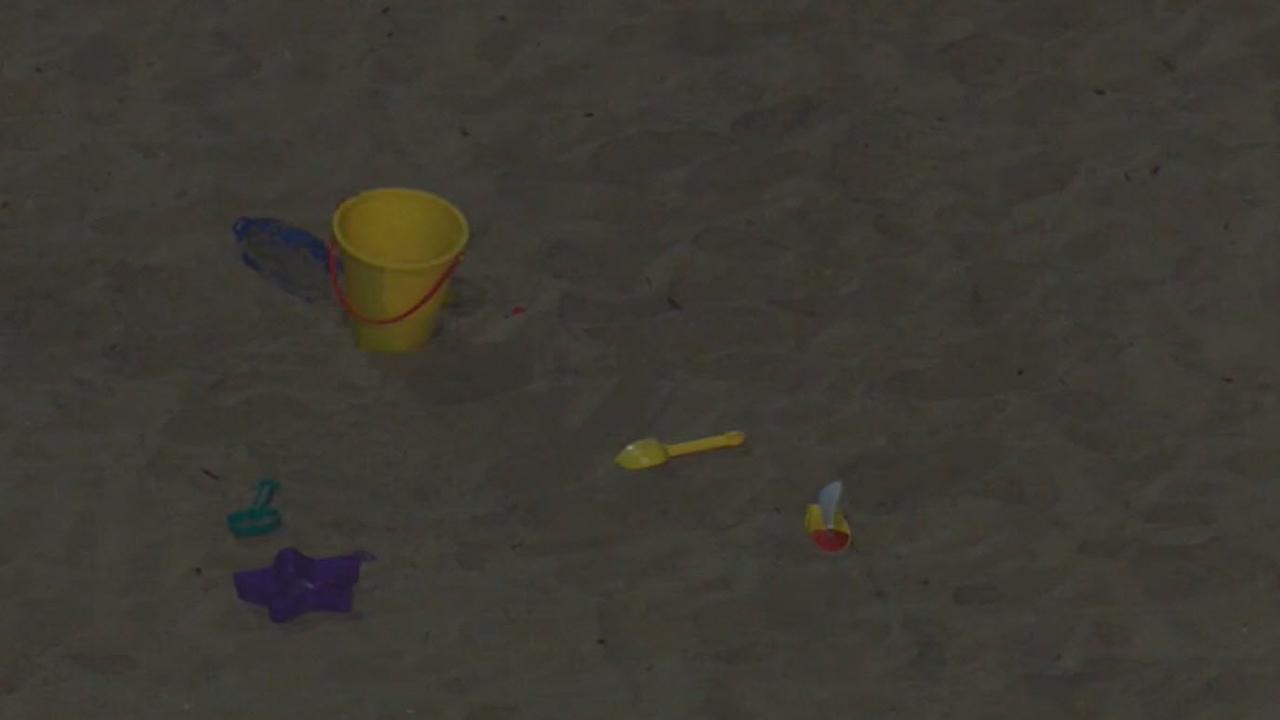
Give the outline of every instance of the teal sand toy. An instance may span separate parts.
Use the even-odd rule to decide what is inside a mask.
[[[238,538],[255,537],[268,534],[278,529],[282,524],[282,516],[278,510],[269,506],[279,486],[278,482],[268,479],[258,481],[254,502],[251,507],[227,515],[227,525],[232,534]]]

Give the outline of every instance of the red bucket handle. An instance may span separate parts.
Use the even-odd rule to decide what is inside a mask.
[[[346,295],[338,277],[337,266],[337,252],[334,242],[330,241],[328,245],[327,264],[330,281],[334,294],[343,309],[350,315],[367,324],[376,325],[388,325],[404,320],[425,306],[440,290],[453,274],[463,258],[462,253],[456,256],[425,295],[411,307],[407,310],[395,316],[384,319],[375,319],[367,317],[354,308]]]

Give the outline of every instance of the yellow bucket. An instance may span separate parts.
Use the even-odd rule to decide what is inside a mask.
[[[335,296],[352,320],[356,344],[362,350],[380,352],[406,352],[422,347],[435,329],[447,291],[447,285],[462,256],[470,234],[465,216],[452,204],[437,195],[411,189],[387,188],[365,191],[346,200],[335,211],[332,221],[333,237],[342,259],[342,280],[338,276],[334,247],[330,248],[329,271]]]

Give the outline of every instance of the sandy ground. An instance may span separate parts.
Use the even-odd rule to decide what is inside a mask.
[[[1037,2],[444,2],[114,2],[12,0],[0,6],[0,204],[3,403],[0,407],[0,718],[786,719],[827,718],[1273,718],[1280,678],[1277,565],[1280,548],[1280,314],[1276,314],[1280,5],[1259,1],[1101,3]],[[323,233],[335,203],[360,189],[387,185],[422,187],[454,199],[472,219],[476,235],[444,327],[428,352],[394,359],[357,353],[336,310],[297,302],[239,264],[228,227],[238,215],[274,215]],[[350,615],[313,615],[279,627],[234,596],[231,572],[263,565],[286,544],[316,555],[374,551]],[[678,440],[734,428],[750,433],[748,447],[629,475],[609,462],[625,442],[648,434]],[[802,506],[830,479],[844,479],[858,551],[822,557],[800,532]],[[265,474],[280,479],[287,530],[256,542],[235,542],[221,523]]]

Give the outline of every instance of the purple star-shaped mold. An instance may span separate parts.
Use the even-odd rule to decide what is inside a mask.
[[[304,613],[312,611],[349,612],[352,607],[354,586],[358,582],[361,563],[374,559],[369,553],[358,552],[351,555],[317,559],[306,556],[294,548],[287,548],[278,552],[272,565],[265,568],[234,573],[234,581],[238,596],[247,602],[268,607],[270,620],[276,623],[287,622]]]

